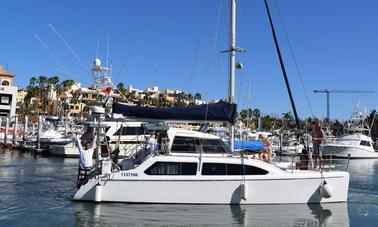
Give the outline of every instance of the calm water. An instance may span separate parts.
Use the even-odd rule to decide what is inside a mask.
[[[228,226],[232,225],[251,226],[377,226],[378,218],[378,160],[351,160],[350,167],[351,179],[348,203],[344,203],[317,205],[280,205],[238,206],[216,205],[142,205],[115,203],[104,203],[100,204],[77,202],[71,200],[75,192],[75,185],[77,170],[77,159],[68,159],[49,157],[35,156],[29,153],[14,151],[0,151],[0,226],[93,226],[187,226]]]

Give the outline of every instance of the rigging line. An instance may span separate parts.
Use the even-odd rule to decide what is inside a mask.
[[[293,59],[301,85],[305,95],[307,104],[310,110],[312,117],[315,117],[313,113],[312,106],[311,106],[307,91],[305,87],[301,71],[300,72],[299,66],[294,53],[285,25],[278,5],[276,1],[277,0],[274,0],[275,5],[278,13],[279,17],[284,33],[284,35],[287,41],[291,55]]]
[[[249,87],[251,84],[249,81],[248,86],[247,95],[243,96],[243,102],[241,103],[243,103],[241,107],[241,111],[243,109],[247,109],[248,111],[249,107],[249,103],[247,103],[247,108],[246,105],[246,96],[249,100],[249,95],[248,97],[249,93]]]
[[[240,69],[241,70],[240,77],[239,82],[240,80],[239,85],[239,89],[237,99],[237,103],[240,103],[241,99],[241,91],[243,79],[243,71],[244,70]]]
[[[56,62],[60,67],[64,69],[64,67],[60,60],[58,58],[47,46],[40,38],[36,33],[34,36],[46,50],[49,54]]]
[[[187,91],[190,92],[191,86],[192,81],[194,76],[194,72],[196,67],[199,53],[201,43],[205,28],[206,22],[204,23],[202,23],[202,25],[198,42],[196,47],[194,59],[191,72],[189,79],[189,81]],[[205,22],[208,15],[207,13],[208,11],[209,5],[209,1],[206,1],[205,15],[203,17],[205,20]]]
[[[49,24],[50,27],[55,33],[64,44],[71,52],[74,56],[79,62],[84,69],[90,72],[92,71],[87,67],[76,53],[68,44],[63,38],[57,31],[52,24]]]
[[[35,37],[41,44],[46,50],[49,54],[56,62],[61,69],[57,69],[57,70],[62,72],[69,76],[71,76],[81,80],[84,82],[86,82],[91,85],[91,83],[89,83],[86,81],[82,79],[81,79],[73,74],[68,72],[65,68],[62,63],[59,59],[47,46],[40,38],[36,33],[35,36]],[[74,81],[77,86],[79,85]]]
[[[210,69],[209,73],[210,77],[214,74],[214,66],[213,68],[215,57],[216,59],[217,50],[216,52],[217,46],[218,36],[219,32],[220,18],[221,12],[222,0],[219,0],[218,3],[216,20],[215,35],[214,33],[212,56],[210,60]],[[212,84],[211,82],[208,83],[206,83],[206,95],[204,95],[208,98],[208,102],[209,100],[208,94],[211,89],[210,88]]]
[[[61,72],[67,75],[79,80],[88,84],[88,85],[92,85],[92,83],[79,77],[80,76],[77,76],[69,72],[63,68],[62,69],[58,68],[56,68],[56,70]],[[74,81],[76,85],[78,84]]]
[[[130,50],[127,55],[123,63],[122,64],[120,69],[116,76],[115,76],[114,80],[117,84],[118,80],[118,79],[128,62],[128,60],[132,53],[136,47],[137,39],[135,38],[132,45]]]

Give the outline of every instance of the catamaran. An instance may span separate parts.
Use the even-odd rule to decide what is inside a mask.
[[[132,106],[113,102],[113,112],[129,117],[149,119],[157,119],[161,121],[177,120],[181,121],[228,122],[230,126],[230,149],[227,148],[219,137],[209,134],[182,129],[170,128],[164,132],[164,136],[160,141],[158,152],[150,153],[145,149],[118,164],[114,164],[110,157],[102,157],[97,151],[96,165],[86,183],[82,184],[74,196],[74,200],[139,203],[168,203],[191,204],[274,204],[347,202],[349,182],[349,173],[341,171],[326,171],[282,169],[273,164],[251,158],[233,151],[234,147],[234,125],[236,117],[236,104],[234,104],[234,83],[235,53],[238,49],[235,44],[236,0],[231,0],[230,75],[230,90],[229,103],[221,102],[214,104],[205,104],[186,108],[176,107],[162,109],[158,108]],[[95,108],[91,114],[98,115],[98,124],[100,127],[100,115],[105,112],[99,108]]]

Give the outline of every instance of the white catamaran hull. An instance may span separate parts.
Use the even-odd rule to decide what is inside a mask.
[[[252,177],[246,177],[244,181],[241,176],[229,177],[194,177],[177,177],[173,176],[165,177],[157,177],[154,179],[135,176],[135,171],[123,171],[98,179],[93,179],[79,189],[73,199],[78,200],[117,202],[140,203],[169,203],[192,204],[274,204],[307,203],[344,202],[347,200],[349,178],[349,174],[345,172],[330,172],[324,173],[325,180],[333,192],[332,196],[328,199],[321,195],[321,186],[322,181],[321,174],[312,170],[305,174],[288,173],[286,177],[268,177],[264,176]]]

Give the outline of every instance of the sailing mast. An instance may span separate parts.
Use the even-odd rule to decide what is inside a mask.
[[[234,98],[235,90],[234,92],[235,74],[235,64],[236,42],[236,0],[231,0],[231,4],[230,31],[230,48],[229,50],[230,54],[229,71],[230,69],[229,82],[229,101],[231,104],[234,103]],[[230,144],[229,142],[231,152],[235,151],[234,150],[234,124],[229,124],[229,134]]]

